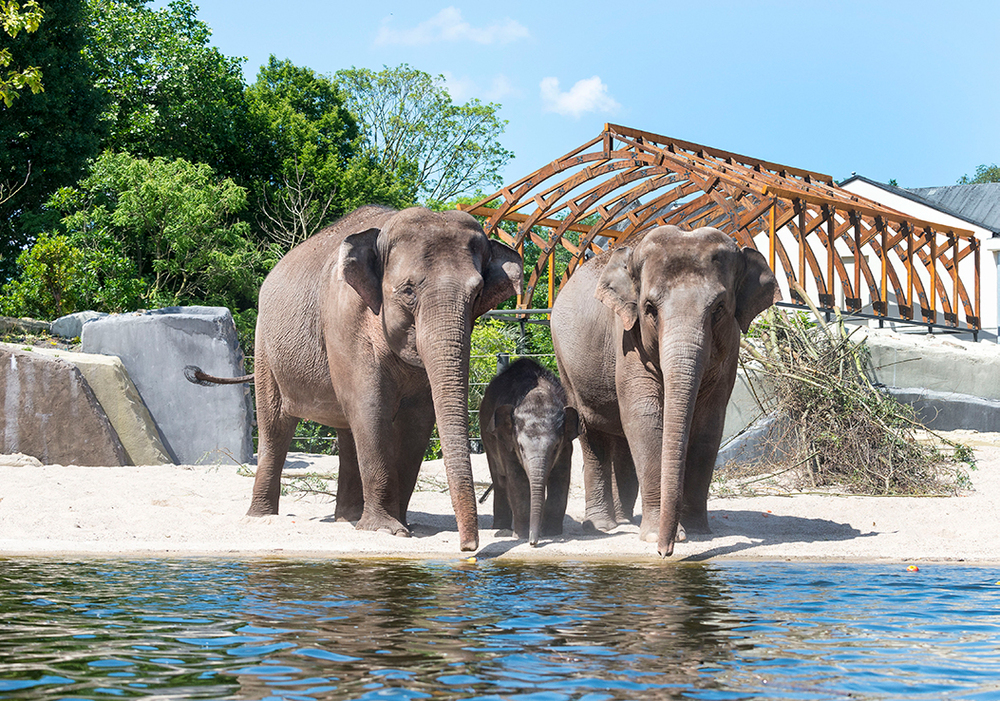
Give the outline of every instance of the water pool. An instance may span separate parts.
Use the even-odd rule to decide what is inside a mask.
[[[766,563],[664,564],[635,566],[603,564],[517,564],[504,562],[125,560],[72,561],[0,559],[0,697],[14,699],[146,697],[176,698],[401,699],[445,698],[556,701],[564,699],[842,699],[925,698],[1000,699],[1000,569],[928,564],[911,573],[902,565]]]

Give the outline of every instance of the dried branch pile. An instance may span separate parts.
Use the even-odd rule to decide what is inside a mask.
[[[764,413],[777,417],[769,439],[781,445],[762,463],[746,465],[740,471],[743,475],[783,470],[796,489],[831,488],[851,494],[882,495],[946,495],[971,487],[965,470],[973,468],[971,450],[928,431],[916,420],[913,410],[873,384],[866,342],[853,340],[839,317],[835,324],[826,324],[814,307],[812,316],[804,312],[790,314],[773,307],[757,325],[757,336],[743,340],[741,360],[749,375],[760,378],[754,389]],[[772,462],[779,454],[781,465]]]

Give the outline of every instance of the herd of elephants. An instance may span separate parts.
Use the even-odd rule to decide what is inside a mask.
[[[552,308],[551,331],[561,380],[527,358],[514,363],[489,384],[480,407],[480,426],[494,486],[494,528],[511,530],[534,545],[540,536],[560,535],[567,502],[573,439],[578,437],[583,454],[586,501],[585,527],[606,531],[632,518],[636,497],[642,495],[641,539],[656,543],[660,556],[668,557],[686,532],[708,532],[707,499],[728,401],[736,379],[740,333],[779,297],[776,279],[759,251],[738,247],[729,236],[711,227],[688,231],[664,225],[634,236],[584,263],[563,287]],[[437,424],[462,551],[479,548],[477,507],[469,449],[467,396],[471,333],[475,319],[521,290],[523,262],[514,249],[489,237],[467,212],[363,207],[348,215],[291,250],[273,269],[260,289],[254,372],[259,433],[258,463],[249,515],[277,514],[282,467],[299,419],[308,419],[337,429],[340,461],[335,518],[355,522],[357,528],[408,535],[407,510],[433,426]]]

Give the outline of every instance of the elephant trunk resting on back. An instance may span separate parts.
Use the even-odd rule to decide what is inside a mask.
[[[708,227],[689,232],[667,225],[646,232],[584,264],[563,288],[554,305],[551,326],[561,379],[581,417],[588,525],[605,531],[614,527],[620,517],[630,517],[637,486],[642,496],[641,538],[657,542],[661,556],[672,555],[680,524],[693,532],[708,532],[707,496],[722,435],[726,407],[735,382],[740,334],[759,313],[779,298],[777,283],[764,258],[752,248],[739,249],[728,235]],[[616,486],[624,514],[616,510],[613,496]]]
[[[336,518],[357,521],[357,528],[408,535],[406,511],[436,417],[462,550],[478,548],[477,513],[469,452],[467,395],[471,328],[476,318],[519,290],[523,263],[514,250],[498,241],[488,239],[474,217],[458,211],[435,213],[420,207],[399,211],[370,206],[360,208],[291,250],[272,270],[260,289],[255,354],[255,374],[259,447],[258,465],[249,515],[277,514],[281,471],[298,420],[307,419],[338,429],[340,465]]]

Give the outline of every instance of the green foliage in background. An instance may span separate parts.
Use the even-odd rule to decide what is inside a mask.
[[[98,154],[104,129],[98,120],[104,101],[101,91],[95,87],[88,64],[82,53],[90,33],[84,0],[61,0],[57,2],[43,2],[44,18],[35,33],[20,32],[14,39],[0,31],[0,48],[10,51],[17,66],[37,66],[44,77],[44,92],[33,94],[23,91],[9,107],[0,107],[0,285],[15,273],[17,257],[32,244],[40,233],[54,229],[56,218],[43,207],[46,200],[57,188],[73,184],[85,174],[88,161]]]
[[[0,46],[0,100],[6,108],[10,108],[22,89],[28,88],[35,95],[43,90],[41,69],[37,66],[27,66],[21,69],[9,68],[14,59],[11,49],[5,46]],[[29,0],[22,6],[14,0],[0,0],[0,27],[9,38],[15,39],[22,30],[27,33],[34,33],[38,29],[44,14],[43,9],[33,0]]]
[[[450,201],[459,195],[485,185],[499,186],[501,182],[499,172],[514,155],[498,143],[507,123],[496,115],[501,105],[473,100],[461,105],[454,104],[441,76],[437,78],[403,64],[377,72],[362,67],[338,71],[334,76],[346,96],[349,108],[358,116],[366,155],[382,170],[393,175],[393,179],[409,190],[411,199],[429,203]]]

